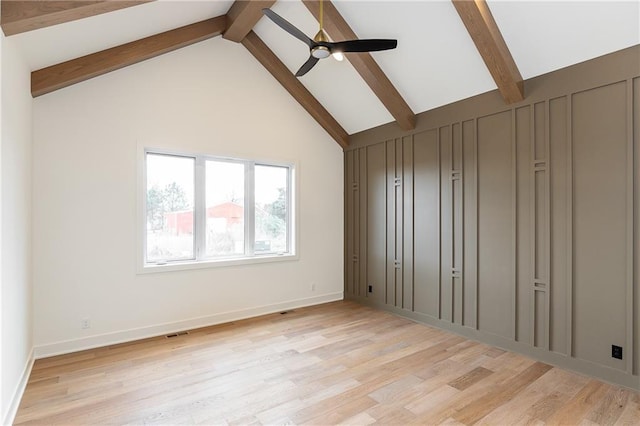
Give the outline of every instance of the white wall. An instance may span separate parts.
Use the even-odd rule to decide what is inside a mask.
[[[30,93],[30,72],[12,41],[0,34],[1,54],[1,137],[0,141],[1,211],[0,288],[1,296],[1,354],[0,421],[5,423],[12,418],[22,393],[32,357],[32,309],[31,260],[31,211],[32,99]]]
[[[34,336],[37,356],[62,352],[287,308],[343,298],[343,151],[242,46],[218,37],[35,99],[34,104]],[[141,149],[145,146],[238,157],[297,162],[299,181],[299,261],[138,275],[136,271],[138,225],[135,211],[140,200],[137,183]],[[91,330],[80,330],[80,319],[91,319]]]

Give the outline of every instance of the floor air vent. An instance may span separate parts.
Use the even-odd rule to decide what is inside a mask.
[[[188,335],[190,333],[187,331],[183,331],[181,332],[169,334],[164,337],[168,338],[172,338],[180,336]]]

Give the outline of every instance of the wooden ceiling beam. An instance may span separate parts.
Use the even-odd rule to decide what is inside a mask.
[[[404,130],[412,130],[415,126],[416,116],[385,74],[369,53],[347,53],[343,55],[348,59],[356,70],[395,119],[400,127]],[[338,11],[332,1],[326,0],[324,4],[324,29],[332,40],[337,41],[357,39],[358,37]],[[304,4],[318,21],[320,8],[318,0],[303,0]]]
[[[0,0],[1,13],[0,24],[5,35],[8,36],[96,15],[150,2],[155,0],[138,0],[134,1],[116,0],[86,1],[78,0],[62,1],[50,0],[46,1],[28,0]]]
[[[32,96],[36,97],[71,85],[160,55],[222,34],[226,27],[226,16],[224,15],[145,38],[38,70],[31,73],[31,86]]]
[[[476,46],[505,101],[508,104],[521,101],[525,98],[523,79],[485,0],[451,0]]]
[[[241,42],[249,51],[280,83],[291,95],[336,141],[341,147],[346,148],[349,144],[349,135],[319,102],[253,31],[250,31]]]
[[[228,25],[226,30],[223,35],[223,38],[236,42],[241,42],[257,23],[263,15],[262,8],[270,8],[275,2],[275,0],[236,0],[227,13]]]

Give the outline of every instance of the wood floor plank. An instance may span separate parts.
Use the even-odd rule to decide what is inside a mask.
[[[450,382],[448,385],[459,390],[463,390],[492,374],[494,372],[483,367],[477,367],[471,371],[461,376]]]
[[[458,411],[489,393],[494,392],[496,387],[502,382],[514,376],[513,372],[505,368],[505,369],[496,371],[495,373],[484,380],[477,382],[464,390],[453,394],[451,398],[444,403],[437,406],[417,416],[415,424],[438,424],[445,421],[449,418],[454,416]]]
[[[596,380],[590,380],[564,407],[548,419],[548,422],[554,424],[577,424],[584,418],[605,395],[609,387],[608,385]]]
[[[364,426],[376,423],[376,419],[372,417],[365,411],[346,419],[341,424],[348,425],[360,425]]]
[[[638,422],[638,419],[640,419],[640,394],[636,393],[632,393],[624,408],[622,413],[618,420],[617,424],[624,426],[637,426]]]
[[[357,304],[341,301],[219,325],[189,331],[188,335],[168,339],[163,336],[90,350],[36,361],[15,420],[15,424],[225,424],[229,425],[288,424],[444,424],[457,426],[474,424],[598,424],[640,425],[640,397],[637,393],[552,367],[534,360]]]
[[[557,369],[553,369],[515,395],[512,399],[493,410],[479,421],[478,425],[513,424],[523,419],[527,419],[533,423],[540,421],[544,421],[572,397],[587,383],[588,379]]]
[[[407,405],[405,407],[413,413],[418,415],[430,412],[433,409],[446,403],[460,392],[459,390],[447,385],[442,385],[426,395],[422,398],[418,399]]]
[[[599,403],[590,414],[588,417],[589,420],[597,424],[614,424],[621,415],[629,397],[630,392],[628,390],[611,387]]]
[[[487,414],[514,397],[518,393],[525,387],[529,385],[549,371],[552,367],[542,363],[536,363],[503,385],[497,386],[495,390],[486,394],[482,397],[466,406],[460,410],[453,417],[462,423],[467,424],[475,423]]]

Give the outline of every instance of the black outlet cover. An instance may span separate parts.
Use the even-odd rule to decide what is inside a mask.
[[[614,358],[622,360],[623,358],[623,348],[620,346],[612,345],[612,352],[611,356]]]
[[[368,288],[368,292],[371,293],[372,293],[372,285],[369,285]]]

